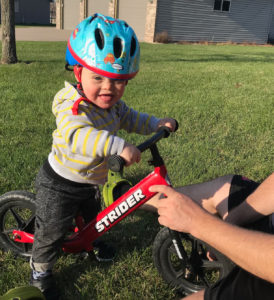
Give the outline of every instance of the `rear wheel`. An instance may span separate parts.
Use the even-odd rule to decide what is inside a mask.
[[[14,254],[26,257],[30,257],[32,248],[32,243],[23,243],[14,241],[14,236],[13,231],[16,230],[24,231],[28,233],[34,234],[35,210],[35,194],[25,191],[12,191],[5,194],[0,197],[0,243],[3,250],[7,251],[11,250]]]
[[[203,289],[208,286],[211,286],[224,277],[229,273],[233,266],[233,263],[223,255],[215,249],[203,242],[188,234],[182,233],[180,234],[181,242],[186,252],[192,267],[194,267],[195,271],[188,266],[187,266],[186,262],[180,260],[178,257],[172,241],[170,235],[168,228],[162,228],[157,235],[153,244],[153,256],[154,264],[165,281],[173,287],[174,287],[179,291],[186,295]]]

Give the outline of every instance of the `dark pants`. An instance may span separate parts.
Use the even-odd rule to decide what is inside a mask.
[[[57,254],[61,246],[65,236],[70,228],[74,218],[80,211],[86,222],[92,220],[98,213],[101,209],[101,199],[99,189],[97,185],[75,183],[58,176],[49,166],[47,162],[39,172],[36,179],[36,208],[35,231],[35,235],[32,253],[31,267],[37,271],[43,272],[51,270],[56,260]]]
[[[274,300],[274,284],[261,279],[237,266],[236,265],[227,276],[212,287],[206,289],[204,299],[207,300]],[[244,201],[259,185],[258,183],[245,179],[238,175],[233,177],[231,185],[230,194],[228,200],[228,209],[229,211]],[[247,226],[250,229],[269,233],[273,233],[273,229],[270,215],[254,223]]]

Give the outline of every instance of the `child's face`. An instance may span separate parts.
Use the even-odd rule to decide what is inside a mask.
[[[103,76],[97,74],[91,71],[86,68],[83,68],[81,76],[82,87],[86,97],[97,106],[103,109],[107,109],[113,106],[122,96],[124,92],[127,81],[125,80],[113,80]]]

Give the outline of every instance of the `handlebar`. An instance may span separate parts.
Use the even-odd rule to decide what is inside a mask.
[[[163,126],[158,129],[158,130],[155,134],[144,142],[137,146],[141,153],[150,148],[157,143],[160,139],[165,138],[166,138],[170,135],[171,131],[169,127]],[[109,157],[108,162],[108,168],[114,172],[117,172],[122,171],[126,163],[124,159],[121,156],[117,155],[113,155]],[[175,132],[178,128],[178,123],[176,120],[176,127]]]
[[[159,140],[163,138],[167,138],[170,134],[171,132],[170,128],[169,128],[165,126],[161,126],[158,131],[150,138],[141,144],[136,147],[141,151],[139,152],[143,152],[148,149],[154,144],[158,142]]]

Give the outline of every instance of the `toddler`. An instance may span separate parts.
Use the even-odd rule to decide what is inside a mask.
[[[87,222],[93,219],[101,209],[101,200],[98,186],[106,181],[107,173],[107,159],[110,155],[117,154],[124,158],[127,166],[140,161],[141,152],[135,147],[116,135],[119,129],[146,135],[156,131],[158,127],[164,125],[174,130],[176,125],[174,120],[169,118],[161,119],[138,112],[127,106],[121,99],[128,81],[138,73],[140,52],[137,38],[133,30],[126,22],[99,14],[95,14],[81,22],[72,33],[68,42],[66,54],[67,67],[72,66],[77,82],[77,86],[66,82],[65,87],[56,94],[53,103],[53,112],[56,118],[56,129],[53,133],[53,140],[52,149],[46,161],[37,175],[36,184],[37,192],[36,207],[35,236],[30,264],[32,269],[31,284],[41,289],[47,299],[59,299],[59,293],[54,282],[52,271],[53,266],[56,260],[57,253],[76,214],[80,211]],[[94,246],[96,256],[99,261],[111,260],[114,255],[113,249],[101,241],[95,241]]]

